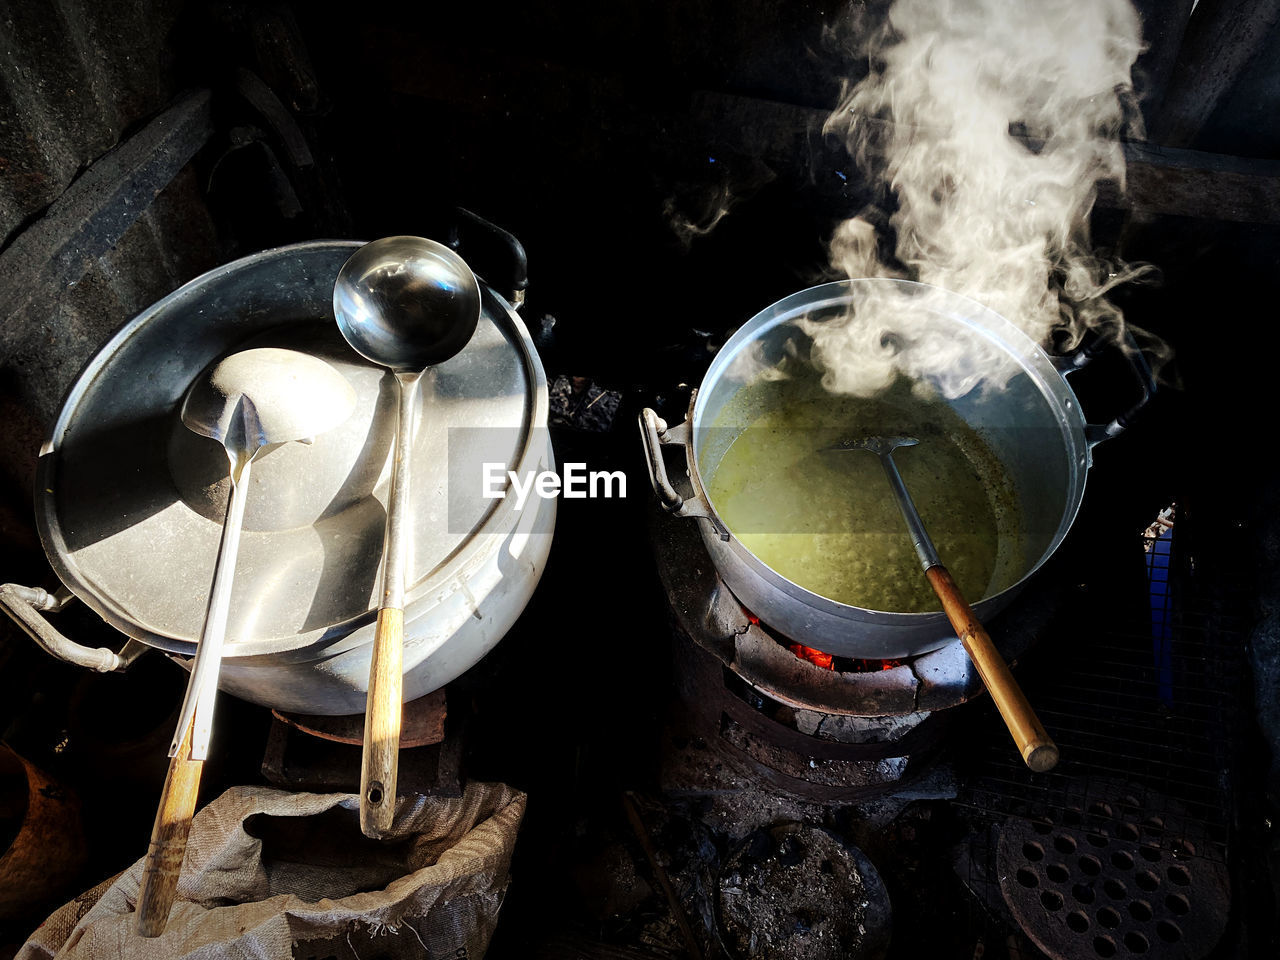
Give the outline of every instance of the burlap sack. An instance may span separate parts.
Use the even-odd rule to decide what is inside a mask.
[[[525,794],[504,785],[471,783],[459,799],[419,798],[399,801],[391,840],[370,841],[359,832],[355,795],[293,793],[258,787],[234,787],[200,811],[194,820],[176,899],[164,936],[150,941],[133,932],[142,861],[60,908],[28,939],[15,960],[45,960],[52,957],[103,960],[246,958],[257,960],[368,960],[375,958],[480,958],[488,947],[507,885],[510,859],[526,802]]]

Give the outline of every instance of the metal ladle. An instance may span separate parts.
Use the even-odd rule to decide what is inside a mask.
[[[182,423],[193,432],[217,440],[227,453],[231,486],[204,621],[170,754],[171,759],[151,837],[138,900],[137,932],[146,938],[163,933],[174,896],[196,801],[203,762],[207,758],[222,650],[228,619],[235,567],[252,463],[277,445],[296,440],[309,443],[315,436],[342,423],[355,408],[356,394],[344,377],[326,362],[303,353],[278,348],[257,348],[230,355],[209,369],[190,386],[181,409]]]
[[[918,439],[912,437],[875,436],[843,441],[827,450],[832,451],[866,450],[878,456],[905,521],[919,560],[948,618],[1001,714],[1027,766],[1038,773],[1051,769],[1058,761],[1058,749],[1041,724],[1007,665],[939,557],[892,457],[895,448],[918,445]]]
[[[390,831],[395,806],[402,703],[405,573],[411,533],[410,466],[419,383],[427,368],[446,361],[463,349],[472,337],[480,317],[481,297],[478,281],[463,260],[445,246],[423,238],[399,235],[374,241],[358,249],[341,267],[334,287],[333,306],[340,331],[356,353],[394,373],[399,393],[396,436],[384,542],[381,598],[376,625],[366,706],[361,779],[360,828],[367,837],[383,837]]]

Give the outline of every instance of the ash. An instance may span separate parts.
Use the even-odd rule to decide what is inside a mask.
[[[722,935],[731,955],[747,957],[811,958],[815,960],[872,955],[861,948],[868,933],[864,921],[870,901],[866,883],[851,850],[823,829],[798,825],[785,825],[751,835],[731,856],[722,873],[718,893]]]

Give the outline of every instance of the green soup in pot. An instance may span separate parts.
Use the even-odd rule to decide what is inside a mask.
[[[826,451],[843,440],[875,435],[916,437],[920,444],[896,450],[893,457],[941,558],[971,603],[1015,583],[1021,569],[1016,495],[1006,474],[984,440],[943,399],[925,394],[904,380],[874,398],[829,395],[794,381],[764,383],[745,388],[721,410],[700,448],[699,463],[713,507],[737,539],[769,568],[805,589],[840,603],[879,611],[924,612],[941,608],[922,570],[878,457],[868,451]]]

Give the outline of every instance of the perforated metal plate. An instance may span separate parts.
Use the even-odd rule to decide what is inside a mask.
[[[1225,929],[1230,901],[1229,877],[1222,850],[1199,835],[1195,823],[1165,797],[1117,784],[1100,791],[1094,789],[1079,803],[1067,803],[1054,818],[1009,821],[1002,827],[997,856],[1001,890],[1010,910],[1026,934],[1049,956],[1066,960],[1121,957],[1201,959],[1213,949]]]

